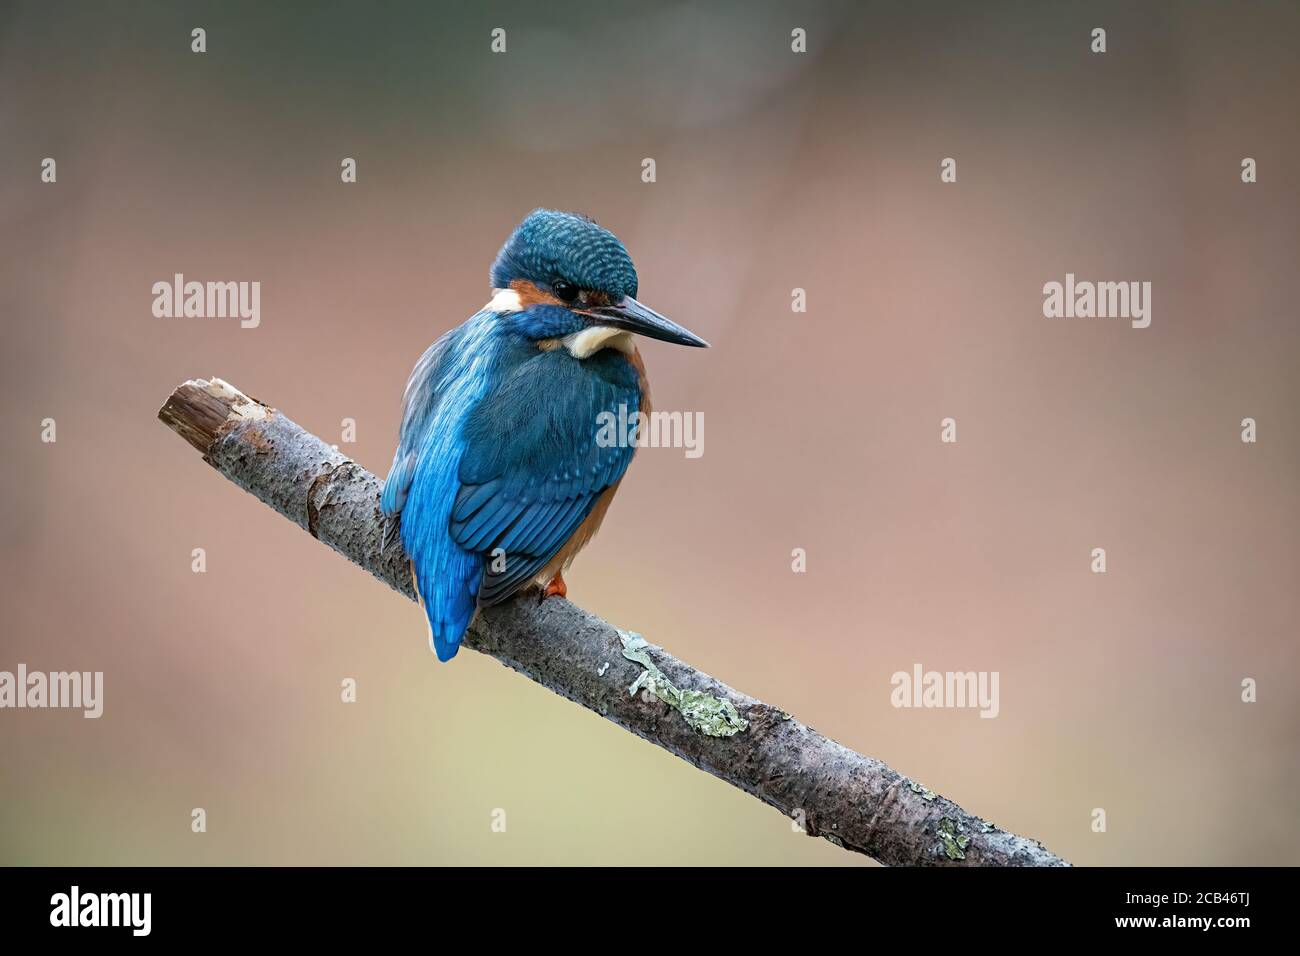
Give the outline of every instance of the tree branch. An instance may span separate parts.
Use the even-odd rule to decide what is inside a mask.
[[[481,612],[465,638],[465,645],[495,658],[533,680],[801,821],[807,833],[890,865],[1069,865],[1040,844],[994,827],[870,757],[851,751],[774,707],[747,696],[556,596],[540,603],[532,596]],[[213,468],[409,599],[415,600],[406,558],[398,544],[381,554],[382,518],[377,508],[382,481],[276,411],[218,379],[189,381],[178,387],[159,412],[159,418],[196,448]]]

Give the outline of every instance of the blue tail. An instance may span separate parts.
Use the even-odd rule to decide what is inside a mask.
[[[434,567],[422,572],[418,564],[416,576],[422,601],[429,624],[431,645],[439,661],[446,662],[455,656],[476,610],[476,599],[482,572],[482,557],[452,544],[446,553],[437,555]]]

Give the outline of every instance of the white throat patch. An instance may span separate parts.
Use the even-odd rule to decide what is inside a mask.
[[[577,359],[585,359],[603,348],[614,348],[629,355],[636,350],[632,334],[625,330],[607,326],[594,326],[564,337],[561,341],[569,353]]]

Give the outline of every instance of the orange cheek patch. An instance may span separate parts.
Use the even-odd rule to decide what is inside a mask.
[[[551,294],[543,291],[533,283],[527,280],[515,280],[510,283],[510,289],[516,292],[519,297],[521,308],[525,310],[534,305],[546,305],[565,306],[566,304]]]

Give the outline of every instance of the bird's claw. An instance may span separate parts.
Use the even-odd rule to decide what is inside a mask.
[[[553,579],[546,586],[541,592],[539,603],[549,597],[558,595],[563,598],[567,598],[567,587],[562,577],[562,573],[557,572]]]

